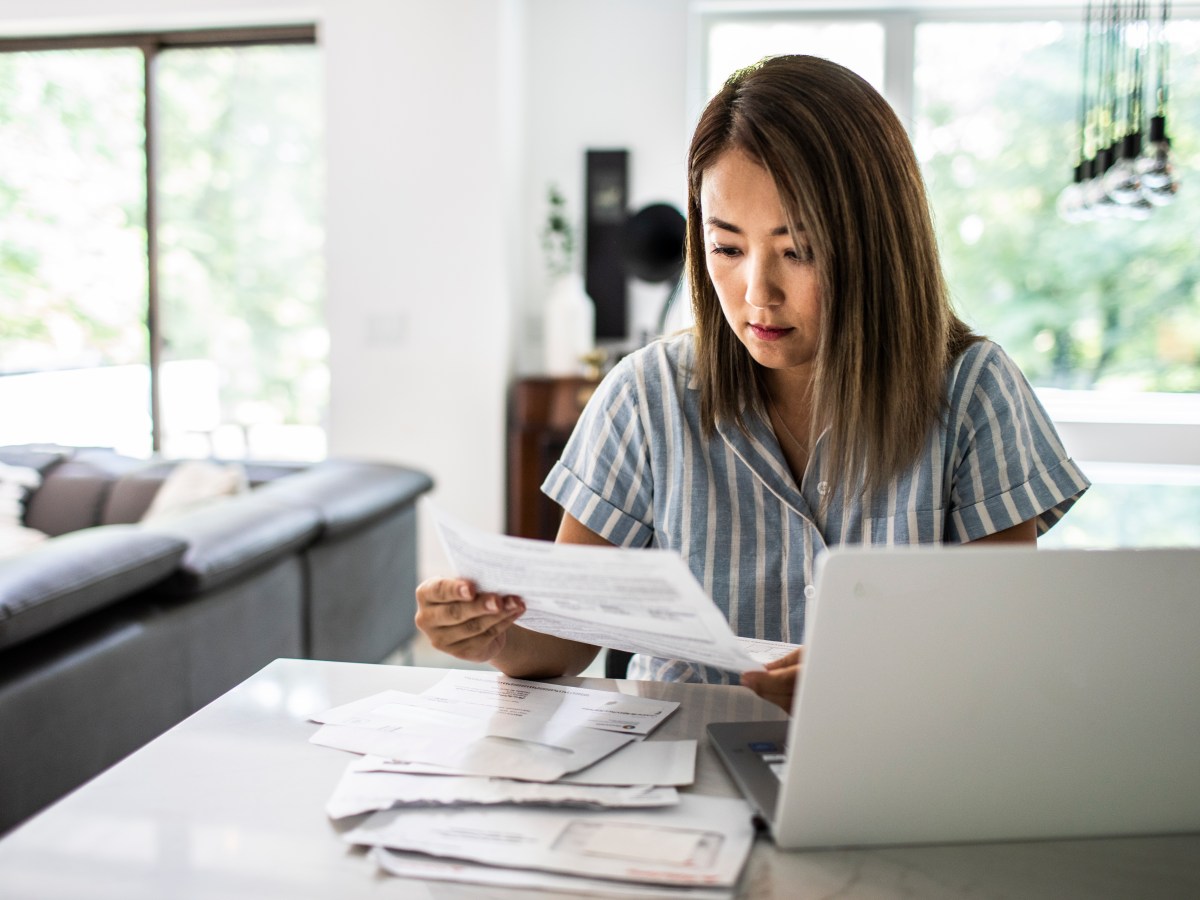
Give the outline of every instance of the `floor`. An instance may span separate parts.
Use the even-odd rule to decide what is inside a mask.
[[[433,648],[423,634],[419,632],[417,637],[407,646],[395,652],[383,662],[388,664],[428,667],[460,668],[488,670],[492,667],[486,663],[473,663],[457,659]],[[582,674],[585,677],[604,677],[604,655],[602,652]]]

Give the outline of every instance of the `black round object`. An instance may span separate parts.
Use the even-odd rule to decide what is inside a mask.
[[[645,207],[626,220],[623,233],[624,253],[627,270],[641,280],[654,283],[678,280],[684,264],[685,218],[675,207],[665,203],[655,203]]]

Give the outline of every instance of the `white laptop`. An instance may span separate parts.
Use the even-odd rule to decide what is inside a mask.
[[[718,754],[781,848],[963,842],[1200,831],[1200,549],[1086,551],[955,547],[835,550],[822,559],[806,618],[806,658],[790,721],[711,724],[708,732]]]

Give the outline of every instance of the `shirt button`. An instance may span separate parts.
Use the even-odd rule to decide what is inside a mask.
[[[806,599],[812,599],[816,596],[816,591],[815,586],[811,585],[807,585],[804,590],[804,595]]]
[[[817,486],[818,493],[823,496],[827,494],[829,490],[829,484],[825,481],[820,481]]]

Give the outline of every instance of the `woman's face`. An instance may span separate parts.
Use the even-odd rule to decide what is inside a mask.
[[[799,247],[793,242],[779,194],[768,171],[741,150],[727,150],[702,175],[700,197],[707,269],[730,327],[757,362],[773,371],[793,370],[797,376],[807,376],[816,355],[821,318],[816,271],[802,231]]]

